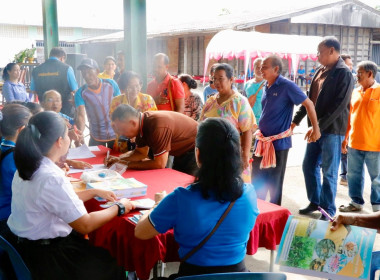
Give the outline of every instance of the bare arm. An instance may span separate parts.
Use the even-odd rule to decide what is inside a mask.
[[[184,98],[179,98],[181,99],[176,99],[174,100],[175,104],[176,111],[183,114],[184,112],[185,107],[185,103]]]
[[[123,154],[118,157],[112,156],[109,157],[104,159],[104,164],[108,167],[117,162],[125,163],[130,162],[141,161],[147,158],[149,149],[149,147],[137,147],[136,149]]]
[[[76,125],[80,132],[83,132],[85,128],[85,106],[83,105],[81,105],[77,107],[77,112]]]
[[[249,166],[250,154],[250,150],[252,143],[252,131],[250,130],[243,132],[241,136],[241,147],[242,153],[243,167],[244,169],[248,167]]]
[[[353,225],[358,226],[375,229],[379,231],[380,229],[380,212],[375,212],[377,213],[367,214],[353,214],[339,215],[337,216],[332,224],[331,230],[336,230],[339,226],[340,224],[349,225]]]
[[[307,133],[305,137],[305,139],[307,139],[309,143],[317,141],[321,136],[316,113],[314,105],[312,101],[308,98],[306,98],[306,99],[302,104],[306,109],[307,113],[312,125],[312,127]]]
[[[140,219],[138,223],[135,228],[135,237],[139,239],[146,240],[152,238],[160,233],[153,227],[153,226],[149,220],[149,218],[148,217],[151,212],[150,210],[149,212],[144,214]]]
[[[152,160],[139,161],[129,162],[128,164],[128,168],[133,169],[147,170],[148,169],[162,169],[166,167],[167,162],[169,154],[170,153],[166,152],[165,153],[157,157],[153,157],[155,158]]]
[[[117,199],[116,195],[111,191],[108,191],[96,189],[88,189],[81,191],[77,192],[78,197],[83,201],[85,202],[95,197],[96,196],[106,199],[109,201],[116,201]]]
[[[102,226],[114,218],[118,213],[118,206],[114,205],[106,209],[94,212],[87,213],[78,219],[68,224],[74,229],[82,234],[87,234],[98,228]],[[134,209],[134,205],[130,201],[126,199],[121,199],[120,201],[125,207],[125,212],[127,213]]]

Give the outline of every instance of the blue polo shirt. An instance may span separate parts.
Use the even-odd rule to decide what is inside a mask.
[[[294,105],[298,105],[305,101],[307,97],[296,84],[280,75],[276,80],[274,84],[269,88],[268,87],[267,82],[263,88],[262,105],[262,114],[259,123],[259,128],[265,137],[269,136],[276,135],[289,129],[292,121]],[[291,137],[285,138],[273,141],[273,144],[276,151],[292,148]]]
[[[0,183],[0,220],[4,220],[8,219],[8,218],[11,213],[11,204],[12,192],[11,188],[14,175],[16,171],[16,168],[13,155],[13,151],[4,158],[0,165],[1,178]],[[1,151],[2,153],[11,148],[15,147],[15,143],[11,141],[3,139],[1,146]]]
[[[221,203],[211,196],[209,199],[204,199],[199,188],[191,185],[186,188],[179,187],[165,197],[155,209],[150,214],[149,219],[156,230],[162,234],[173,227],[175,240],[179,243],[179,256],[182,258],[202,241],[211,231],[230,203]],[[210,239],[193,255],[186,262],[192,264],[202,266],[212,266],[233,265],[239,263],[244,259],[246,252],[246,247],[250,233],[253,228],[259,212],[257,205],[257,199],[254,187],[250,184],[244,184],[242,197],[238,198],[223,222]]]

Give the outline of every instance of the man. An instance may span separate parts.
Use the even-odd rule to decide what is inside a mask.
[[[339,183],[342,185],[346,186],[348,185],[347,180],[347,153],[342,150],[341,157],[341,170]],[[350,55],[346,54],[341,54],[341,57],[348,68],[350,69],[351,73],[353,73],[353,63]]]
[[[112,128],[109,113],[111,102],[113,97],[120,95],[120,91],[115,81],[108,79],[102,79],[98,78],[99,70],[98,64],[95,60],[87,58],[83,60],[77,69],[81,71],[82,76],[87,84],[78,89],[78,90],[75,94],[75,103],[77,110],[77,115],[76,124],[80,132],[83,133],[85,126],[85,116],[86,112],[89,124],[90,137],[89,146],[102,145],[112,148],[116,137],[114,130]]]
[[[154,99],[158,109],[159,110],[175,111],[180,113],[184,113],[185,103],[185,95],[182,83],[178,79],[174,78],[168,73],[169,59],[167,55],[162,53],[159,53],[154,56],[153,67],[154,78],[148,85],[147,89],[147,93],[151,95]]]
[[[122,155],[118,158],[114,157],[105,160],[108,166],[116,162],[127,164],[129,169],[158,169],[165,168],[170,154],[174,157],[173,169],[189,174],[194,175],[196,168],[194,149],[195,149],[195,139],[197,132],[197,122],[183,114],[175,112],[170,112],[150,111],[142,113],[139,112],[131,106],[122,104],[118,106],[112,115],[112,125],[116,133],[131,139],[136,137],[137,148],[133,151]],[[148,156],[148,150],[151,154],[149,160],[145,160]]]
[[[302,88],[305,78],[305,72],[304,65],[300,65],[300,67],[297,72],[298,76],[299,81],[300,79],[301,86]]]
[[[318,205],[327,211],[333,217],[336,211],[335,200],[342,141],[346,132],[349,112],[349,104],[354,84],[354,82],[351,72],[340,57],[340,42],[334,37],[325,37],[318,46],[318,61],[322,66],[317,71],[312,81],[309,93],[309,98],[314,102],[321,133],[321,138],[315,143],[308,143],[303,163],[303,169],[307,193],[310,203],[306,208],[298,210],[300,214],[308,214],[318,210]],[[298,125],[306,114],[305,108],[301,107],[294,117],[292,127]],[[321,183],[320,172],[322,168],[323,179]],[[321,219],[326,219],[323,215]]]
[[[74,118],[75,112],[73,98],[74,93],[78,88],[73,69],[69,65],[65,64],[66,56],[66,52],[60,47],[53,47],[50,52],[49,59],[34,69],[32,73],[31,90],[38,95],[40,102],[42,102],[44,93],[49,90],[55,89],[62,95],[62,113]]]
[[[364,165],[366,165],[371,179],[371,201],[373,212],[380,211],[380,85],[374,80],[377,72],[377,65],[370,61],[364,61],[358,64],[357,73],[357,79],[360,86],[353,91],[351,99],[349,121],[345,138],[342,144],[342,151],[347,153],[347,143],[348,145],[348,171],[347,175],[349,195],[352,201],[346,206],[343,205],[338,209],[342,212],[352,212],[362,210],[364,203],[363,195],[364,183]]]
[[[125,71],[125,55],[124,51],[119,51],[117,54],[117,58],[116,63],[117,67],[116,71],[117,70],[113,78],[114,78],[115,81],[119,81],[118,80],[123,72]]]
[[[262,113],[259,122],[259,130],[256,134],[257,140],[255,154],[252,166],[252,183],[255,187],[258,198],[265,200],[268,190],[270,194],[270,202],[281,205],[283,183],[287,160],[288,152],[292,145],[291,138],[292,131],[290,128],[294,105],[304,105],[312,122],[313,126],[307,133],[305,138],[310,142],[318,140],[320,136],[316,115],[313,104],[294,82],[284,78],[281,74],[283,69],[281,58],[272,55],[264,59],[261,68],[262,77],[266,80],[263,90],[262,103]],[[272,156],[273,161],[266,156],[268,153]],[[266,142],[268,136],[273,138]]]

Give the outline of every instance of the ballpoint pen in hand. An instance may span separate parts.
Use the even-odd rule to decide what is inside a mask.
[[[318,205],[318,209],[324,217],[328,218],[330,222],[333,222],[333,218],[322,208],[319,206]]]

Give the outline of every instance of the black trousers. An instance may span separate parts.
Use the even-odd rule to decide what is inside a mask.
[[[287,150],[275,151],[276,157],[276,167],[274,168],[260,169],[260,164],[262,160],[262,157],[257,157],[253,156],[252,171],[252,183],[255,188],[257,195],[259,199],[265,200],[266,196],[269,190],[270,198],[270,202],[281,206],[282,198],[282,193],[284,177],[285,173],[288,154],[288,148]]]
[[[40,244],[41,241],[28,241],[24,239],[20,239],[14,235],[10,236],[9,242],[13,244],[24,260],[32,275],[33,279],[63,279],[96,279],[100,280],[117,279],[126,279],[126,274],[124,269],[116,264],[116,260],[112,258],[108,251],[102,248],[90,245],[89,241],[74,233],[62,238],[49,239],[49,244]]]
[[[172,169],[191,175],[195,175],[198,169],[195,158],[195,151],[196,150],[192,149],[187,152],[179,156],[174,157],[173,165]]]

